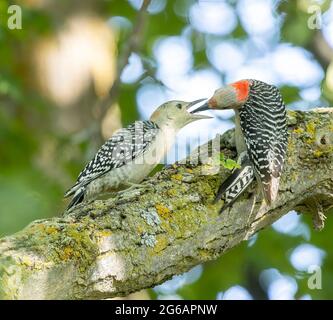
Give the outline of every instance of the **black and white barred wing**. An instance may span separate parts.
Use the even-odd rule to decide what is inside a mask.
[[[220,185],[219,189],[215,198],[215,203],[220,199],[224,198],[224,204],[220,211],[221,212],[233,204],[238,198],[247,188],[254,179],[254,172],[253,167],[247,156],[242,163],[240,168],[234,169],[233,173]]]
[[[280,95],[275,87],[271,87],[270,90],[261,89],[261,95],[267,95],[263,102],[262,97],[256,96],[251,99],[251,106],[244,106],[243,111],[240,113],[241,123],[249,157],[253,164],[256,176],[268,205],[275,200],[278,192],[279,182],[283,167],[286,152],[288,133],[287,135],[286,112],[285,107]]]
[[[85,167],[80,174],[75,185],[65,193],[65,197],[71,196],[73,194],[80,188],[85,186],[94,180],[113,169],[121,167],[137,158],[139,155],[143,154],[146,149],[156,137],[159,128],[154,122],[148,121],[137,121],[137,122],[119,130],[108,140],[104,144],[99,150],[91,161]]]

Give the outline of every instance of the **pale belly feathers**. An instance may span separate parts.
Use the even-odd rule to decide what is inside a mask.
[[[94,198],[99,194],[110,192],[115,192],[129,187],[131,183],[136,184],[140,183],[144,178],[148,176],[151,171],[159,164],[174,142],[175,138],[175,133],[168,130],[161,131],[156,137],[156,142],[148,146],[144,153],[135,158],[133,161],[129,162],[121,167],[113,169],[108,172],[99,178],[91,182],[87,187],[85,195],[86,199]]]

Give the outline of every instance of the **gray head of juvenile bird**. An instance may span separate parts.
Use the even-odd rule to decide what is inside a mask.
[[[163,104],[156,109],[151,116],[150,120],[156,123],[160,127],[169,127],[178,130],[190,123],[202,119],[211,119],[212,117],[205,115],[200,114],[196,114],[197,111],[190,112],[189,109],[193,106],[207,99],[200,99],[191,102],[177,101],[178,100],[169,101]]]

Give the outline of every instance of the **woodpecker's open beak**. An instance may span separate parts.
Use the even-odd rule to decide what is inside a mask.
[[[205,98],[201,99],[195,100],[189,103],[188,104],[186,108],[188,110],[193,106],[207,99]]]
[[[199,106],[199,108],[192,111],[190,111],[191,117],[193,119],[210,119],[214,117],[204,115],[195,114],[196,112],[201,111]],[[188,110],[193,106],[207,99],[200,99],[190,102],[186,108]]]
[[[196,109],[191,112],[192,113],[196,113],[201,111],[205,111],[210,109],[209,103],[207,102],[205,102],[205,103]]]

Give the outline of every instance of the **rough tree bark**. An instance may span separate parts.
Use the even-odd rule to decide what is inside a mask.
[[[50,219],[35,221],[18,233],[0,240],[0,299],[96,299],[120,296],[159,284],[176,274],[184,272],[198,264],[218,257],[261,229],[266,227],[292,209],[313,214],[315,227],[323,228],[324,212],[333,206],[333,109],[316,109],[309,112],[288,112],[290,136],[286,165],[282,179],[278,199],[272,207],[265,206],[261,200],[257,198],[254,186],[231,207],[219,216],[218,211],[221,204],[213,205],[212,200],[218,185],[229,173],[225,168],[217,174],[219,167],[208,157],[201,157],[204,164],[196,165],[176,164],[163,170],[148,180],[146,188],[129,191],[109,200],[99,200],[77,207],[67,215]],[[209,149],[220,148],[216,142],[221,142],[221,151],[228,157],[234,157],[233,132],[229,132],[209,143]]]

